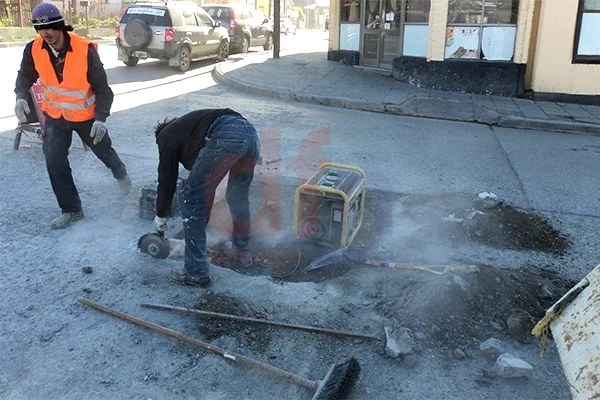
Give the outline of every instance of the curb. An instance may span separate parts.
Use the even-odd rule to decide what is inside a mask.
[[[227,72],[223,72],[218,63],[212,71],[212,76],[215,81],[243,92],[285,100],[291,100],[311,104],[316,104],[333,107],[374,112],[395,115],[484,124],[490,126],[494,126],[519,129],[551,131],[561,133],[573,133],[600,136],[600,125],[588,123],[552,120],[546,120],[502,115],[496,112],[475,104],[472,116],[458,115],[441,115],[437,113],[419,111],[419,103],[431,102],[456,106],[463,104],[459,101],[455,100],[420,98],[418,97],[410,99],[400,104],[389,104],[378,102],[368,102],[335,97],[298,93],[286,90],[272,89],[264,86],[248,84],[227,76]]]

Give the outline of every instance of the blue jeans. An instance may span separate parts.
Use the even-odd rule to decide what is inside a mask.
[[[229,173],[226,196],[233,222],[233,244],[239,248],[250,250],[250,221],[249,190],[254,174],[254,170],[260,156],[260,141],[256,131],[250,122],[240,117],[224,116],[217,119],[209,129],[205,145],[200,151],[181,193],[180,199],[185,238],[185,248],[184,265],[187,273],[199,276],[209,276],[209,268],[206,258],[206,227],[209,221],[215,195],[216,189],[225,176]]]

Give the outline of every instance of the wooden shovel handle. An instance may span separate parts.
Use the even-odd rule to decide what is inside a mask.
[[[256,323],[311,332],[328,334],[336,336],[350,337],[379,340],[379,338],[373,335],[365,334],[354,332],[336,330],[307,326],[291,324],[280,322],[259,319],[219,313],[196,309],[192,309],[158,304],[149,304],[143,303],[139,306],[146,308],[161,310],[171,311],[214,318],[238,321]]]
[[[220,348],[204,342],[184,335],[180,333],[164,327],[137,318],[96,303],[84,298],[77,298],[79,302],[95,309],[136,324],[196,346],[210,351],[231,360],[272,373],[280,377],[302,386],[315,390],[318,386],[318,382],[304,378],[295,374],[261,362],[243,356]]]

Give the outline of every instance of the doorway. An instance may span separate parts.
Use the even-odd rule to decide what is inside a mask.
[[[392,65],[393,59],[400,56],[402,51],[402,27],[404,5],[404,0],[361,0],[361,9],[362,21],[361,25],[362,37],[362,46],[360,58],[360,64],[367,66],[380,68],[391,69]]]

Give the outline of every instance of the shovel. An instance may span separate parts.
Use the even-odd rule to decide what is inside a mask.
[[[448,272],[478,272],[477,266],[459,266],[443,265],[419,266],[405,263],[379,260],[365,258],[350,255],[347,248],[342,248],[326,254],[314,260],[305,268],[304,272],[312,271],[332,264],[338,264],[345,261],[352,263],[370,265],[386,268],[405,270],[417,270],[424,271],[439,275],[443,275]]]

